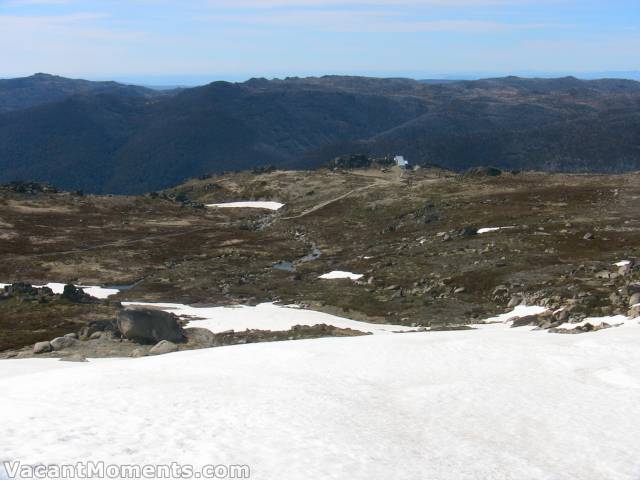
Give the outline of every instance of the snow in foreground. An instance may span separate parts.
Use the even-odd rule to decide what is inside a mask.
[[[226,203],[210,204],[206,205],[207,207],[216,208],[247,208],[266,209],[276,211],[283,207],[285,205],[283,203],[268,201],[244,201],[240,202],[230,202]]]
[[[318,278],[323,279],[345,279],[358,280],[363,277],[363,274],[357,274],[349,272],[343,271],[333,271],[319,276]]]
[[[253,479],[428,479],[432,480],[521,479],[613,480],[639,478],[640,410],[640,327],[635,323],[583,335],[557,335],[494,324],[473,331],[413,333],[256,344],[182,352],[156,357],[92,360],[88,363],[61,362],[51,359],[7,360],[0,363],[2,445],[0,459],[46,464],[87,460],[121,464],[165,464],[169,461],[199,464],[249,464]]]
[[[414,330],[413,328],[397,325],[367,323],[348,319],[316,311],[282,306],[271,303],[264,303],[254,307],[246,306],[198,308],[180,304],[166,303],[153,303],[123,302],[123,305],[136,305],[149,306],[171,312],[179,316],[195,317],[195,319],[189,322],[188,327],[206,328],[215,333],[231,330],[240,331],[251,329],[278,331],[290,330],[294,325],[304,325],[311,326],[319,324],[326,324],[341,328],[350,328],[364,332],[377,333],[388,333],[398,331]]]
[[[108,288],[97,286],[93,286],[75,285],[79,288],[82,288],[84,292],[96,298],[101,299],[105,299],[113,295],[116,295],[121,290],[114,288]],[[39,288],[46,287],[50,288],[54,294],[63,294],[65,283],[48,283],[45,285],[34,285],[35,288]],[[0,283],[0,289],[11,284],[6,284]]]

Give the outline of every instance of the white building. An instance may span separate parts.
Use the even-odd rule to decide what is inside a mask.
[[[407,168],[409,164],[409,162],[402,156],[395,156],[394,160],[397,166],[401,167],[402,168]]]

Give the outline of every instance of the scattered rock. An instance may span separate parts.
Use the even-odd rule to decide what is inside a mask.
[[[554,313],[554,317],[558,322],[562,322],[563,323],[569,320],[569,312],[566,308],[561,310]]]
[[[64,289],[61,297],[73,303],[98,303],[99,300],[87,294],[80,288],[75,287],[73,284],[68,284],[64,286]]]
[[[513,295],[507,305],[508,308],[513,308],[521,304],[523,300],[521,296],[517,295]]]
[[[139,348],[136,348],[131,352],[130,357],[135,358],[137,358],[147,356],[147,350],[141,347],[137,347]]]
[[[472,236],[477,235],[478,230],[477,227],[471,226],[464,226],[458,233],[459,236],[464,237],[468,237]]]
[[[184,334],[176,316],[170,313],[159,310],[137,307],[129,307],[118,312],[117,319],[117,325],[119,330],[125,338],[141,343],[157,343],[163,340],[174,342],[182,342],[184,339]]]
[[[640,292],[639,292],[632,294],[629,299],[629,306],[632,307],[637,304],[640,304]]]
[[[492,295],[495,296],[493,297],[506,295],[509,291],[509,288],[505,285],[499,285],[493,289]]]
[[[63,357],[60,358],[60,361],[73,362],[88,362],[87,358],[83,355],[78,353],[79,354],[75,354]]]
[[[486,166],[475,167],[471,168],[464,172],[464,177],[484,177],[482,176],[494,177],[502,175],[502,170],[498,168],[494,167]]]
[[[149,350],[149,355],[158,355],[170,353],[178,351],[178,347],[175,343],[165,340],[159,342]]]
[[[117,329],[116,320],[96,320],[88,323],[88,325],[84,327],[80,330],[80,337],[87,338],[91,338],[92,335],[97,332],[103,332],[114,331]]]
[[[202,328],[188,328],[184,330],[185,337],[187,338],[187,345],[192,348],[207,348],[217,346],[216,335],[208,329]]]
[[[588,233],[583,236],[584,241],[585,240],[591,240],[595,238],[594,234],[592,233]]]
[[[52,340],[50,343],[54,351],[57,351],[75,346],[79,342],[75,338],[69,337],[63,336],[65,337],[58,337]]]
[[[42,342],[39,342],[35,344],[33,349],[33,353],[36,354],[46,353],[52,351],[53,348],[50,342],[46,341]]]
[[[372,166],[372,161],[367,155],[361,154],[354,154],[350,155],[343,155],[339,156],[328,162],[327,166],[331,169],[343,169],[347,170],[361,168],[368,168]]]
[[[96,340],[101,338],[103,334],[103,332],[99,331],[95,331],[97,332],[92,333],[89,338],[92,340]]]
[[[611,325],[603,322],[603,323],[596,326],[592,325],[591,323],[587,323],[583,325],[577,326],[574,328],[553,328],[549,329],[549,333],[570,334],[577,334],[590,332],[604,329],[611,328]]]
[[[625,264],[627,265],[623,265],[618,268],[618,274],[622,276],[624,276],[628,275],[632,273],[633,268],[631,264]]]
[[[543,324],[548,319],[548,315],[540,314],[535,315],[530,315],[514,319],[511,324],[511,328],[515,328],[525,326],[539,326]]]

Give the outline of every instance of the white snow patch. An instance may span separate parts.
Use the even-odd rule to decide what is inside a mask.
[[[333,271],[331,272],[320,276],[317,278],[324,279],[345,279],[358,280],[363,277],[363,274],[357,274],[349,272],[341,271]]]
[[[205,328],[215,333],[231,330],[240,331],[248,329],[255,329],[277,331],[286,331],[297,325],[313,326],[319,324],[326,324],[341,328],[349,328],[363,332],[378,333],[388,333],[396,331],[408,331],[416,329],[410,327],[397,325],[367,323],[348,319],[321,312],[303,309],[296,306],[283,306],[265,302],[254,307],[249,306],[217,307],[202,308],[172,303],[149,303],[123,302],[123,305],[138,305],[155,307],[175,314],[179,316],[194,317],[187,326]]]
[[[619,261],[615,263],[614,264],[614,265],[620,267],[632,264],[630,260],[621,260],[623,261]]]
[[[501,230],[506,229],[511,229],[516,227],[514,226],[506,226],[504,227],[487,227],[478,229],[477,233],[480,234],[492,232]]]
[[[640,414],[638,391],[640,384],[640,327],[606,329],[595,335],[546,335],[500,326],[479,330],[310,340],[254,344],[192,351],[135,359],[92,359],[87,363],[60,362],[54,359],[2,360],[0,364],[1,460],[18,460],[25,464],[57,464],[90,461],[112,464],[167,464],[169,459],[184,464],[248,464],[254,480],[296,480],[309,478],[367,480],[396,478],[449,480],[492,479],[562,480],[585,479],[637,480],[640,469],[640,459],[632,446],[640,444]]]
[[[98,286],[76,285],[77,288],[82,288],[84,292],[98,299],[105,299],[113,295],[116,295],[121,290],[113,288],[107,288]],[[54,294],[63,294],[65,283],[60,283],[52,282],[44,285],[34,285],[35,288],[40,288],[47,287],[51,289]],[[11,285],[9,284],[0,283],[0,288]]]
[[[285,204],[277,202],[269,201],[243,201],[239,202],[230,202],[226,203],[210,204],[206,205],[207,207],[216,208],[247,208],[266,209],[276,211],[283,207]]]

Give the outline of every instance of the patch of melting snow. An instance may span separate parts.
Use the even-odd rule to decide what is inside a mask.
[[[282,208],[285,204],[277,202],[269,201],[241,201],[237,202],[232,202],[212,204],[208,204],[205,206],[212,208],[246,208],[265,209],[269,210],[276,211]]]
[[[617,262],[612,265],[614,265],[620,267],[632,264],[630,260],[623,260],[618,262]]]
[[[296,272],[296,265],[298,264],[310,262],[316,260],[321,257],[322,253],[320,249],[313,243],[311,253],[308,254],[296,260],[292,261],[280,261],[272,265],[272,268],[279,270],[290,272]]]
[[[75,285],[77,288],[81,288],[86,293],[98,299],[105,299],[110,297],[119,293],[121,289],[110,287],[111,288],[97,286]],[[48,287],[52,290],[54,294],[63,294],[65,284],[61,283],[52,282],[44,285],[33,285],[33,287],[38,288]],[[11,284],[0,283],[0,288],[4,288],[6,286],[10,286]]]
[[[519,318],[531,315],[535,315],[543,313],[549,309],[539,306],[532,306],[520,305],[515,307],[512,311],[484,320],[484,324],[504,323],[512,320],[516,318]]]
[[[605,323],[613,327],[624,325],[635,325],[639,324],[638,319],[632,319],[624,315],[614,315],[616,316],[594,317],[589,317],[580,322],[574,323],[565,322],[557,327],[563,329],[573,329],[584,326],[588,323],[596,327],[598,327]],[[539,306],[525,306],[521,305],[516,307],[512,311],[490,318],[486,319],[483,323],[478,325],[502,324],[509,323],[515,319],[531,315],[537,315],[545,312],[549,309]],[[565,309],[561,308],[553,312],[557,313]]]
[[[343,271],[333,271],[326,274],[321,275],[317,278],[324,279],[345,279],[358,280],[360,279],[365,275],[361,274],[357,274],[349,272]]]
[[[501,230],[506,229],[512,229],[516,227],[514,226],[508,226],[504,227],[487,227],[478,229],[477,234],[482,234]]]
[[[605,323],[611,326],[617,326],[625,324],[633,320],[623,315],[614,315],[616,316],[594,317],[590,317],[586,318],[580,322],[574,323],[565,322],[556,328],[569,329],[576,329],[574,328],[585,326],[586,324],[590,324],[596,327],[600,326]]]
[[[283,306],[270,303],[265,303],[254,306],[213,307],[203,308],[171,303],[153,303],[123,302],[123,305],[138,305],[158,308],[182,317],[192,317],[198,319],[189,321],[188,327],[194,327],[205,328],[215,333],[219,333],[230,330],[241,331],[248,329],[255,329],[277,331],[286,331],[297,325],[313,326],[319,324],[326,324],[341,328],[349,328],[363,332],[378,333],[389,333],[399,331],[410,331],[416,329],[406,326],[368,323],[344,318],[317,311],[301,309],[297,306]]]

